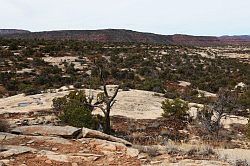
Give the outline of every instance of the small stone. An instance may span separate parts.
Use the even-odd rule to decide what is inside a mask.
[[[91,151],[88,149],[82,149],[84,150],[80,150],[79,153],[87,153]]]
[[[57,148],[52,148],[52,151],[57,151],[59,149]]]
[[[27,144],[31,144],[34,143],[34,140],[31,140],[27,142]]]
[[[159,164],[163,162],[161,161],[152,161],[149,163],[153,165],[154,164]]]
[[[72,166],[78,166],[78,164],[76,163],[72,163]]]
[[[50,164],[52,164],[52,161],[50,160],[46,160],[45,163]]]
[[[131,157],[137,157],[139,155],[139,151],[136,149],[132,148],[128,148],[126,152],[127,155]]]
[[[95,161],[100,158],[98,157],[91,156],[87,158],[91,161]]]
[[[8,114],[7,112],[5,115],[4,113],[4,118],[9,118],[10,116],[9,112]]]
[[[138,159],[146,159],[147,157],[147,155],[145,154],[139,154],[138,157]]]
[[[183,156],[176,156],[176,160],[183,160]]]

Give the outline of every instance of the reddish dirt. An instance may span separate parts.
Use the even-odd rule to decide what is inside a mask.
[[[88,153],[93,154],[100,155],[102,156],[94,160],[90,161],[86,160],[77,160],[76,162],[79,166],[83,165],[94,166],[98,165],[102,166],[111,165],[115,166],[124,165],[138,166],[142,164],[140,162],[138,159],[129,157],[125,153],[121,151],[122,149],[117,148],[117,150],[109,155],[105,154],[98,149],[88,143],[88,141],[84,141],[87,143],[82,143],[79,141],[70,140],[71,144],[65,144],[53,143],[46,141],[40,140],[36,140],[29,138],[20,137],[16,137],[16,138],[5,140],[1,142],[1,145],[22,145],[34,148],[38,150],[44,150],[53,151],[52,148],[57,148],[56,153],[61,154],[79,153],[79,151],[84,151],[84,153]],[[66,163],[68,162],[61,162],[50,160],[44,156],[38,156],[35,154],[30,152],[28,153],[22,154],[14,156],[9,157],[6,159],[11,159],[9,165],[13,166],[20,165],[25,163],[28,166],[46,166],[50,165],[57,166],[72,166],[72,162]],[[26,143],[31,140],[35,140],[30,145]]]
[[[117,135],[118,136],[123,138],[126,139],[134,144],[149,145],[154,144],[158,144],[167,139],[170,139],[178,141],[186,138],[189,136],[182,133],[178,131],[186,128],[187,123],[183,121],[175,119],[165,119],[167,118],[151,119],[146,120],[144,119],[139,120],[141,119],[135,120],[137,119],[131,119],[124,117],[118,116],[116,116],[112,118],[112,123],[114,131]]]
[[[50,165],[57,166],[72,166],[72,164],[70,161],[69,163],[54,161],[50,160],[51,163],[45,163],[49,160],[45,157],[38,157],[34,154],[30,154],[29,152],[29,154],[25,154],[15,157],[15,161],[14,162],[10,162],[10,166],[15,166],[20,165],[24,163],[28,166],[46,166]],[[139,166],[141,165],[140,162],[135,160],[131,158],[121,157],[118,159],[117,157],[115,160],[109,161],[108,157],[104,157],[106,158],[101,158],[95,161],[87,161],[75,162],[80,166],[118,166],[122,165],[131,166]]]

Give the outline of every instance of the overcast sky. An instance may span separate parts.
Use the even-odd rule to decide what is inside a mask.
[[[250,0],[0,0],[0,28],[11,28],[24,29],[34,31],[77,29],[103,29],[110,28],[129,29],[139,31],[163,34],[180,34],[203,35],[250,35]]]

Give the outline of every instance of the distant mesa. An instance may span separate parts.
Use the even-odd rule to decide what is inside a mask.
[[[0,35],[5,35],[20,34],[26,34],[31,32],[26,30],[12,29],[0,29]]]
[[[137,43],[160,44],[175,45],[198,46],[209,46],[232,45],[250,45],[250,36],[244,35],[246,36],[223,36],[219,37],[211,36],[195,36],[178,34],[174,35],[163,35],[151,33],[138,32],[136,31],[121,29],[114,29],[92,30],[68,30],[54,31],[32,32],[24,30],[10,29],[0,29],[0,36],[8,38],[34,39],[57,40],[77,40],[93,42],[106,42],[115,43],[119,42],[124,43]]]

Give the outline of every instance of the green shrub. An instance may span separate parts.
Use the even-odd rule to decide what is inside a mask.
[[[66,124],[72,126],[79,127],[96,128],[97,124],[97,122],[96,118],[92,115],[92,111],[93,109],[89,106],[87,104],[87,98],[84,91],[73,91],[68,95],[66,96],[61,98],[57,98],[53,100],[53,105],[54,109],[58,112],[58,116],[61,121]]]
[[[166,100],[162,102],[162,106],[161,108],[163,109],[164,113],[161,115],[166,118],[171,117],[175,117],[181,119],[186,118],[188,114],[187,112],[188,110],[188,103],[177,98],[177,99],[172,100],[166,99]]]
[[[2,98],[6,93],[7,95],[7,89],[6,91],[5,87],[0,85],[0,99],[2,95]]]
[[[37,87],[31,86],[27,86],[26,89],[23,90],[23,93],[26,95],[31,95],[40,94],[41,92]]]
[[[238,103],[244,108],[250,108],[250,88],[246,90],[240,95],[240,97],[238,99]]]
[[[9,127],[10,127],[7,121],[3,120],[0,120],[0,132],[5,132],[9,131]]]
[[[91,113],[91,110],[85,106],[79,105],[81,104],[77,101],[69,101],[65,106],[63,110],[63,115],[62,113],[59,117],[61,121],[69,125],[77,127],[82,127],[93,128],[95,127],[94,118]]]
[[[148,91],[158,92],[159,93],[163,93],[164,91],[163,85],[161,80],[157,79],[148,79],[144,81],[142,87],[141,85],[141,89]]]
[[[82,89],[82,83],[81,82],[78,82],[74,83],[74,88],[80,89],[81,87]]]

